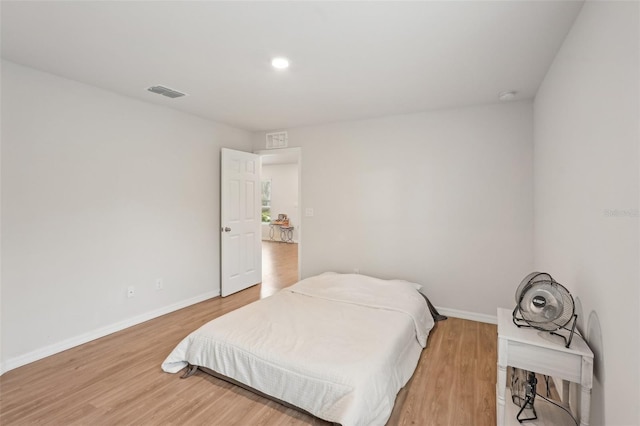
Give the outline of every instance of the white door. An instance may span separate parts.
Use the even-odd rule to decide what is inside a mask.
[[[221,293],[223,297],[257,284],[261,281],[261,200],[260,157],[255,154],[222,148],[221,157]]]

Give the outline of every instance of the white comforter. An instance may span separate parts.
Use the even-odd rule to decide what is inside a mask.
[[[434,322],[423,298],[410,282],[381,280],[361,275],[348,275],[327,273],[306,279],[267,298],[251,304],[211,321],[189,335],[173,350],[162,365],[164,372],[176,373],[189,364],[206,367],[269,395],[297,406],[323,419],[345,425],[384,425],[391,414],[397,393],[411,377]]]

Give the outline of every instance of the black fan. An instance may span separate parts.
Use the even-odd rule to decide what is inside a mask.
[[[513,323],[519,327],[532,327],[539,330],[546,331],[563,338],[568,349],[570,345],[575,331],[577,316],[575,309],[574,299],[566,288],[557,282],[547,273],[533,272],[524,278],[518,288],[515,296],[517,304],[513,312]],[[569,338],[555,332],[560,329],[570,330]]]

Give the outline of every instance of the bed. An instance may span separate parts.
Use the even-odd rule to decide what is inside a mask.
[[[189,366],[201,367],[233,382],[298,408],[322,419],[347,426],[356,425],[384,425],[391,414],[397,393],[412,376],[434,322],[425,299],[417,290],[417,284],[399,280],[384,280],[353,274],[324,273],[304,280],[275,294],[212,320],[183,339],[164,361],[161,368],[168,373],[176,373]]]

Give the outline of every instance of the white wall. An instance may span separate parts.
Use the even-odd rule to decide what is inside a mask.
[[[535,191],[535,268],[550,273],[580,299],[582,315],[581,322],[595,356],[595,381],[592,396],[591,425],[640,425],[640,385],[639,312],[640,306],[639,193],[640,189],[639,132],[639,7],[637,2],[603,2],[587,1],[551,67],[537,95],[534,107],[535,136],[534,161]]]
[[[306,277],[328,270],[351,272],[357,267],[361,273],[384,277],[398,277],[425,283],[435,305],[496,319],[496,306],[512,306],[515,290],[520,281],[532,269],[532,189],[532,103],[522,102],[424,113],[310,127],[289,129],[289,146],[302,146],[302,213],[307,208],[314,208],[314,217],[301,217],[304,233],[302,249],[302,276]],[[255,149],[264,149],[264,134],[259,134],[254,137]]]
[[[269,179],[272,181],[272,198],[271,202],[272,220],[276,219],[278,214],[282,213],[287,214],[290,220],[290,225],[294,227],[293,237],[294,241],[298,241],[299,214],[298,203],[298,164],[274,164],[272,165],[262,165],[262,180]],[[262,236],[264,240],[269,240],[269,225],[263,225],[263,229]],[[276,230],[275,240],[279,240],[279,229]]]
[[[2,329],[2,360],[6,370],[108,332],[192,302],[219,294],[219,205],[220,147],[227,147],[251,151],[251,134],[168,109],[148,104],[8,62],[2,62]],[[126,298],[127,286],[136,286],[135,298]],[[155,291],[155,278],[163,278],[164,290]]]

